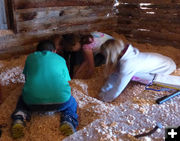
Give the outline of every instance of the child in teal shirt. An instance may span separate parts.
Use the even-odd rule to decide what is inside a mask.
[[[69,135],[75,132],[76,128],[78,124],[77,107],[77,103],[73,96],[71,96],[71,90],[70,86],[68,82],[71,80],[69,74],[66,64],[65,60],[60,56],[55,53],[55,47],[53,42],[47,40],[39,43],[37,47],[37,51],[31,54],[27,57],[23,73],[24,73],[25,77],[25,83],[22,91],[22,95],[19,99],[15,110],[12,115],[13,121],[11,131],[13,138],[18,138],[24,135],[23,131],[25,122],[30,120],[31,114],[33,112],[44,112],[55,111],[61,113],[61,118],[60,131],[65,135]]]

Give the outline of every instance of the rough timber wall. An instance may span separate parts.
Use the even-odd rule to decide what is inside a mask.
[[[15,34],[8,35],[6,36],[0,37],[0,54],[7,52],[18,52],[15,50],[20,50],[29,49],[30,44],[36,43],[40,40],[48,37],[54,34],[62,34],[72,32],[84,32],[96,30],[109,31],[109,30],[113,31],[117,25],[117,20],[116,15],[113,11],[114,0],[6,0],[6,2],[11,4],[12,8],[12,18]]]
[[[172,45],[178,47],[180,47],[180,0],[119,0],[118,11],[119,11],[118,26],[118,30],[117,28],[118,33],[124,34],[126,37],[132,40],[142,42],[155,44],[164,45]]]
[[[106,20],[108,26],[108,22],[110,22],[114,21],[114,18],[112,17],[107,18],[106,15],[110,12],[111,12],[113,1],[111,0],[49,0],[51,1],[43,0],[14,0],[15,16],[16,23],[17,27],[17,32],[21,32],[40,31],[48,32],[54,30],[60,30],[64,32],[66,32],[63,30],[77,31],[77,29],[82,30],[87,30],[88,26],[95,25],[100,28],[100,26],[102,30],[102,25],[106,27],[108,27],[104,24]]]

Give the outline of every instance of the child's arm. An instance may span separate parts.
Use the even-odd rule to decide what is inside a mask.
[[[95,69],[94,64],[94,60],[93,53],[92,49],[84,49],[83,51],[84,55],[84,59],[85,59],[81,65],[80,66],[76,73],[77,74],[86,69],[84,68],[87,67],[88,67],[88,70],[87,77],[91,77],[94,72],[94,67]]]
[[[92,49],[88,49],[84,50],[85,61],[87,61],[88,67],[88,76],[91,77],[94,72],[95,67],[94,64],[94,58]]]
[[[87,67],[87,61],[83,61],[83,62],[80,66],[75,73],[74,77],[76,78],[80,72],[81,72],[86,69],[84,68]]]
[[[0,86],[0,105],[2,101],[2,96],[1,87],[1,83]]]

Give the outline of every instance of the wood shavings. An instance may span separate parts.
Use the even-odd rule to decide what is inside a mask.
[[[103,70],[104,70],[104,66],[96,68],[95,73],[91,79],[75,79],[70,82],[72,89],[72,94],[76,99],[78,103],[78,107],[79,123],[78,132],[69,137],[63,137],[59,131],[60,114],[57,114],[49,116],[42,116],[33,114],[32,119],[27,125],[24,138],[20,139],[23,141],[31,141],[29,140],[42,141],[52,140],[59,141],[63,140],[66,141],[82,141],[86,140],[91,141],[97,140],[108,141],[138,141],[133,136],[152,128],[158,120],[163,124],[163,127],[180,125],[179,117],[180,111],[179,101],[180,103],[180,97],[176,97],[166,103],[159,105],[155,104],[155,100],[160,97],[169,94],[166,92],[160,92],[144,91],[144,85],[132,82],[129,83],[127,87],[117,99],[111,103],[105,103],[97,99],[99,91],[105,81]],[[8,123],[7,127],[3,129],[3,133],[1,139],[3,141],[12,141],[9,130],[11,124],[11,120],[10,116],[14,109],[18,98],[21,93],[24,78],[21,75],[26,57],[27,56],[20,56],[20,57],[4,60],[0,60],[0,83],[3,83],[2,90],[3,102],[0,106],[0,123]],[[180,75],[180,55],[180,50],[172,47],[163,47],[133,43],[142,51],[154,51],[168,56],[174,59],[179,69],[175,71],[174,75]],[[148,140],[158,141],[164,139],[164,128],[148,138],[142,138],[142,140]],[[4,78],[6,75],[7,81]]]

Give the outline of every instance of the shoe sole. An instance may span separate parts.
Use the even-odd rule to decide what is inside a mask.
[[[66,124],[62,124],[59,129],[60,129],[60,131],[63,135],[68,136],[73,134],[74,132],[74,131],[70,125],[65,123]]]
[[[22,124],[18,124],[18,123],[14,125],[13,126],[11,130],[12,134],[12,136],[15,140],[16,139],[24,136],[24,126]]]

